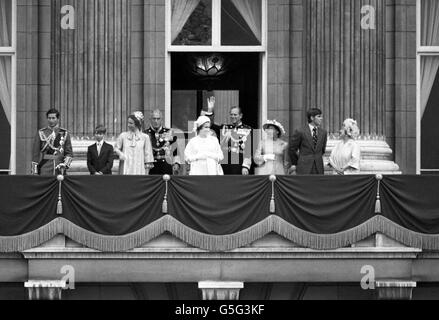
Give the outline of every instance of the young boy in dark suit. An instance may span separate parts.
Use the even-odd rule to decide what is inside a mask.
[[[111,175],[112,171],[114,156],[114,149],[112,145],[105,142],[104,140],[106,133],[106,128],[101,125],[96,127],[95,134],[96,143],[88,147],[87,158],[87,165],[91,175]]]

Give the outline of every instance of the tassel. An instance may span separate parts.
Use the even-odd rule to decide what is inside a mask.
[[[62,201],[62,195],[61,191],[62,187],[62,182],[64,181],[64,177],[63,175],[59,175],[58,174],[57,179],[59,183],[58,196],[57,210],[57,214],[59,215],[63,214]]]
[[[62,203],[61,199],[59,199],[57,205],[57,214],[60,215],[63,213]]]
[[[270,214],[274,214],[275,212],[275,199],[274,188],[274,184],[277,179],[275,175],[271,175],[269,178],[270,181],[272,185],[272,194],[270,202],[270,206],[269,211],[270,209]]]
[[[275,213],[275,203],[274,196],[270,201],[270,213]]]
[[[378,174],[376,175],[377,185],[377,193],[375,207],[375,212],[376,214],[380,214],[381,212],[381,208],[380,191],[380,185],[381,181],[383,178],[382,174]]]
[[[375,205],[375,213],[381,213],[381,203],[380,198],[378,195],[377,198]]]
[[[162,206],[162,213],[163,213],[167,214],[168,212],[168,203],[166,197],[165,198],[163,201]]]
[[[164,199],[162,205],[162,213],[167,214],[168,212],[168,200],[167,202],[168,194],[168,183],[171,178],[170,175],[165,175],[164,174],[163,179],[165,182],[165,192]]]

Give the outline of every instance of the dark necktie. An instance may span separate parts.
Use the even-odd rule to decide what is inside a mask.
[[[318,139],[317,133],[317,129],[315,126],[313,129],[313,137],[314,149],[317,145]]]

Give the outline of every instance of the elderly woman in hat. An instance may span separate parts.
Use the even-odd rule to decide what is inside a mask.
[[[340,175],[351,174],[358,174],[360,171],[360,164],[361,152],[360,147],[355,140],[359,134],[359,129],[355,120],[351,119],[347,119],[343,122],[343,126],[340,132],[340,140],[335,146],[333,150],[329,159],[329,166],[334,170],[334,174]]]
[[[151,142],[149,136],[141,131],[144,117],[142,112],[136,112],[128,117],[128,131],[123,133],[118,137],[115,149],[116,154],[118,154],[120,161],[119,173],[122,175],[148,175],[150,169],[154,167],[154,161]]]
[[[286,134],[285,130],[281,123],[275,120],[268,120],[263,126],[265,136],[259,145],[254,156],[254,161],[258,166],[255,171],[255,175],[285,175],[290,166],[290,161],[288,155],[288,143],[280,138]]]
[[[211,134],[211,120],[206,116],[200,116],[195,123],[194,131],[196,131],[196,137],[190,140],[185,150],[185,159],[190,165],[190,175],[223,175],[223,172],[220,163],[223,160],[224,156],[217,138]]]

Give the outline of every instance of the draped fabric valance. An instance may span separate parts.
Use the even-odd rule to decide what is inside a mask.
[[[85,246],[106,252],[123,251],[135,248],[167,232],[195,247],[213,251],[225,251],[248,245],[269,233],[274,232],[302,246],[315,249],[332,249],[344,247],[364,239],[377,232],[383,233],[406,245],[424,249],[439,250],[439,198],[436,191],[439,187],[439,176],[386,176],[381,181],[372,176],[281,176],[274,181],[262,176],[236,177],[231,176],[215,177],[172,177],[168,183],[160,177],[147,176],[143,177],[124,176],[114,177],[66,177],[62,183],[51,177],[14,176],[0,177],[0,252],[17,252],[37,246],[59,234],[63,234]]]

